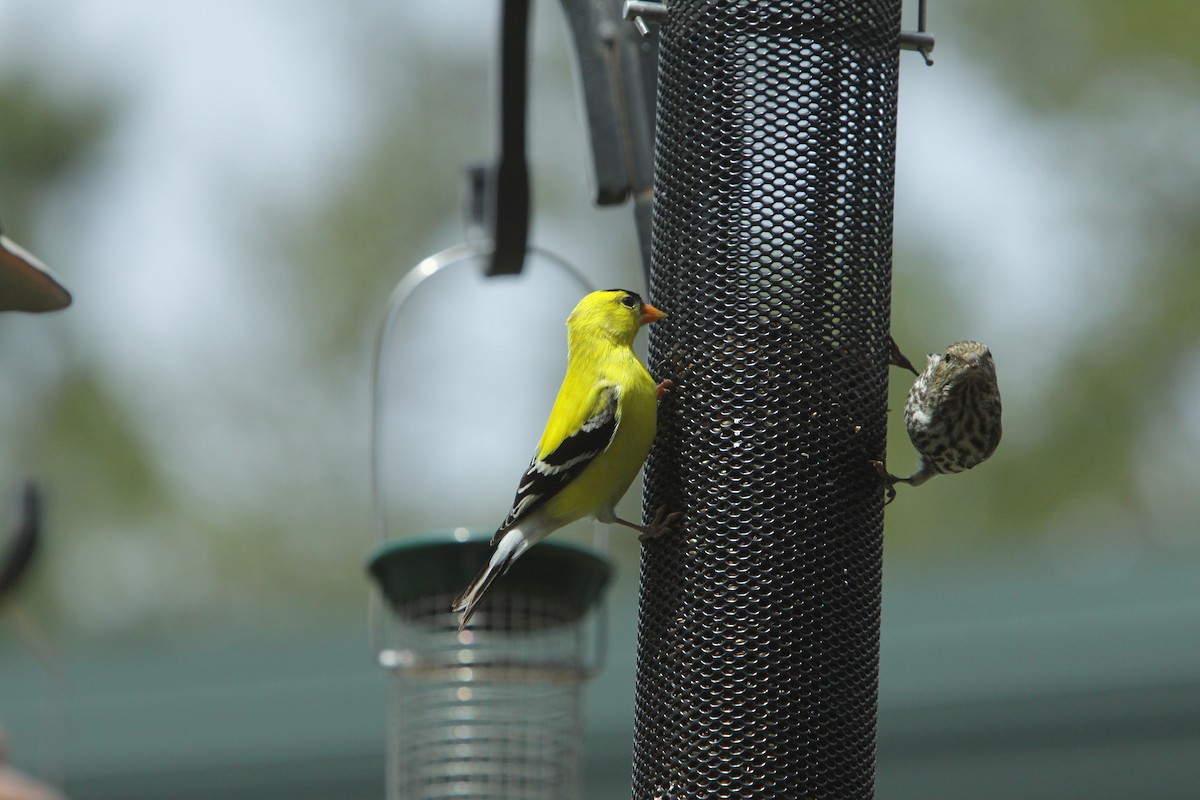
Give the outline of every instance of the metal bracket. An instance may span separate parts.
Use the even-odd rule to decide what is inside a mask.
[[[644,275],[649,280],[653,171],[653,146],[657,75],[658,36],[654,35],[643,37],[621,22],[619,5],[613,0],[561,0],[571,35],[581,80],[593,161],[595,202],[600,205],[616,205],[632,197]]]
[[[899,43],[900,49],[918,51],[922,56],[927,66],[932,66],[934,62],[930,56],[935,46],[935,36],[926,30],[926,0],[918,0],[918,26],[917,31],[902,31],[899,36]]]

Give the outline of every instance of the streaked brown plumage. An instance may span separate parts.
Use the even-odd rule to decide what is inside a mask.
[[[906,479],[888,474],[880,462],[874,464],[890,484],[903,481],[916,487],[937,474],[961,472],[976,466],[994,453],[1001,439],[1001,402],[994,361],[988,348],[980,342],[962,341],[951,345],[941,354],[929,354],[927,365],[910,390],[905,406],[905,425],[911,441],[919,453],[918,469]]]

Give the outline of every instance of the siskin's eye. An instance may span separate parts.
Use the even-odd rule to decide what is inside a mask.
[[[624,295],[620,301],[622,305],[628,308],[633,309],[637,306],[637,302],[635,298],[631,295]]]

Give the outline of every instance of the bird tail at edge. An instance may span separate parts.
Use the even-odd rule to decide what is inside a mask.
[[[462,614],[458,630],[464,630],[475,612],[477,606],[494,581],[508,569],[511,564],[532,544],[519,527],[514,527],[505,532],[500,539],[489,561],[475,578],[453,602],[451,610]]]

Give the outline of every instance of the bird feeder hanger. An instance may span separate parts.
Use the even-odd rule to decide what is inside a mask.
[[[619,205],[632,198],[643,273],[648,286],[650,258],[650,228],[652,209],[653,135],[657,53],[657,35],[639,36],[632,26],[623,23],[617,3],[588,0],[562,0],[580,78],[592,160],[593,201],[598,205]],[[495,246],[486,270],[488,275],[516,274],[522,269],[528,233],[530,193],[526,146],[528,31],[529,0],[503,0],[501,15],[500,130],[497,162],[492,166],[472,168],[472,183],[477,201],[473,204]]]

